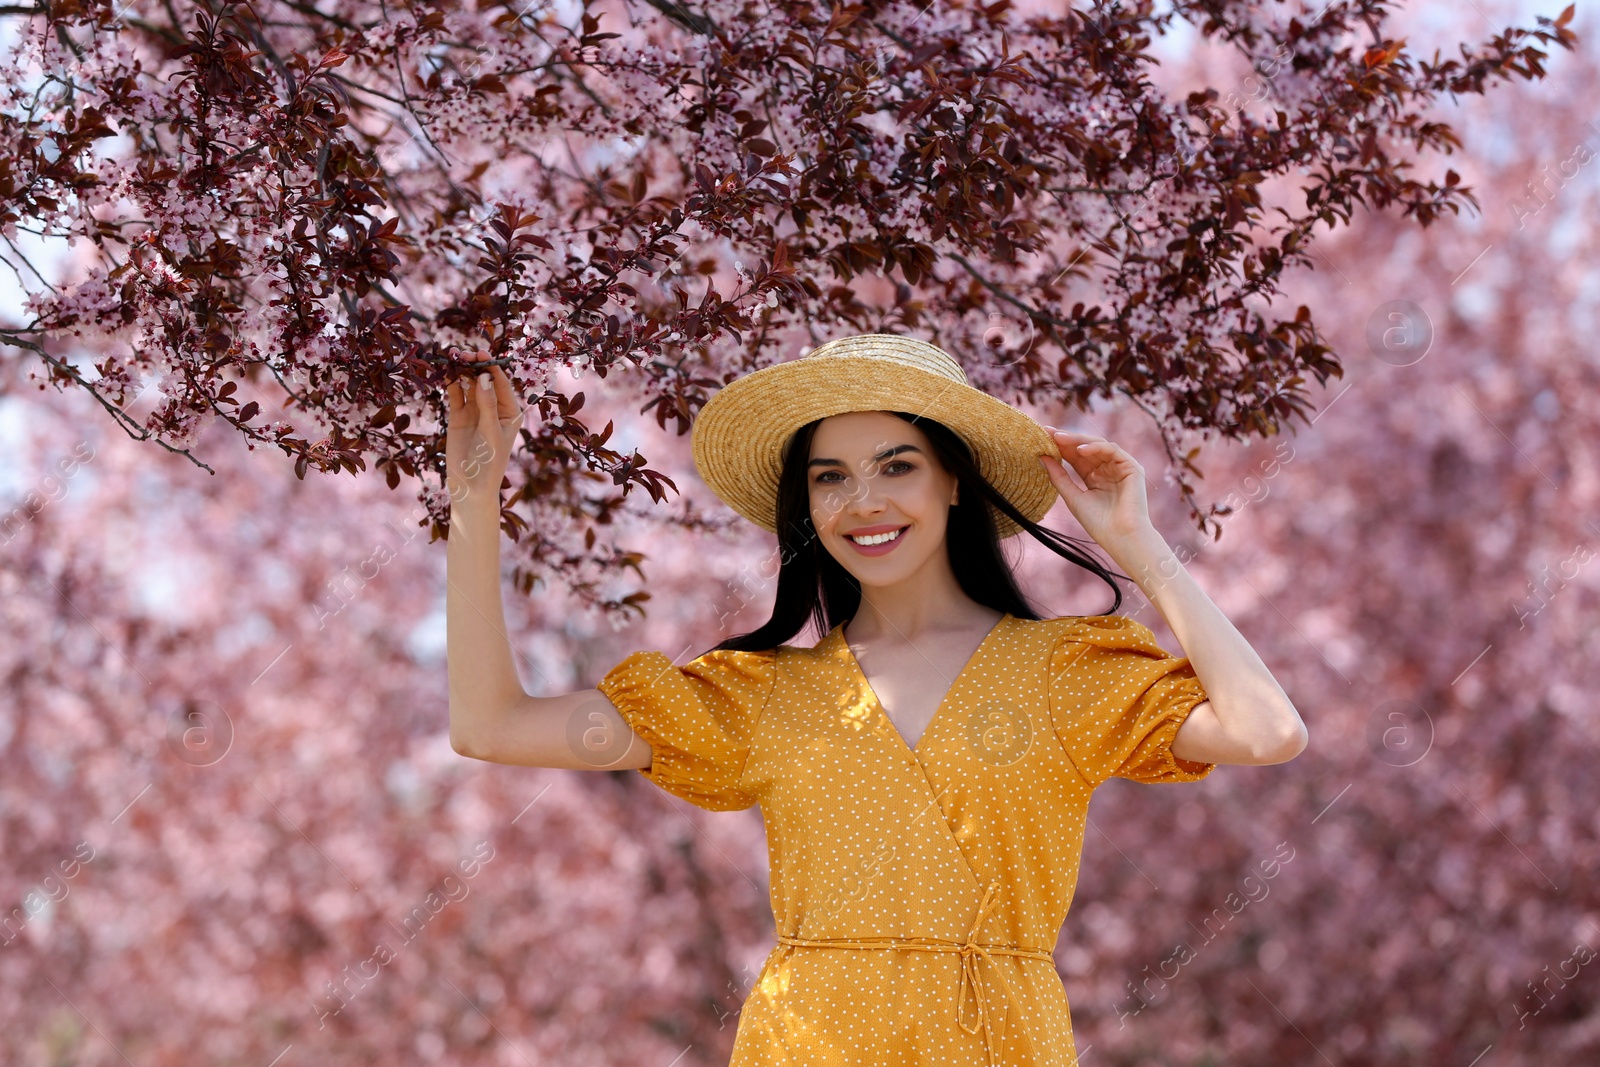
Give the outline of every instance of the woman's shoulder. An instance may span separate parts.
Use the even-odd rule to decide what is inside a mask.
[[[1037,630],[1040,635],[1058,644],[1085,644],[1103,647],[1147,651],[1156,644],[1153,632],[1144,624],[1128,616],[1113,614],[1084,616],[1067,615],[1034,620],[1023,620],[1027,626]]]
[[[820,658],[828,654],[833,634],[825,635],[809,646],[796,643],[786,643],[773,647],[756,650],[748,650],[725,648],[714,648],[698,656],[695,661],[710,666],[739,668],[759,670],[772,668],[781,660],[797,657]]]
[[[779,649],[750,650],[714,648],[700,654],[690,664],[704,670],[713,670],[762,673],[770,671],[776,660]]]
[[[831,661],[837,658],[843,640],[841,623],[808,644],[798,641],[793,641],[781,645],[771,651],[774,656],[790,666],[794,666]]]

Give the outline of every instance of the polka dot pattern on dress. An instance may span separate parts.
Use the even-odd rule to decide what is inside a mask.
[[[876,698],[837,626],[812,648],[786,646],[767,652],[712,651],[679,668],[659,651],[633,653],[597,685],[653,751],[652,765],[640,772],[661,788],[697,806],[722,812],[760,805],[767,833],[777,943],[742,1008],[730,1067],[941,1064],[950,1067],[1077,1067],[1068,1000],[1051,956],[1075,891],[1090,795],[1111,776],[1152,783],[1199,781],[1216,765],[1178,759],[1169,748],[1182,721],[1206,696],[1188,661],[1162,651],[1148,627],[1122,615],[1026,620],[1005,614],[959,673],[914,750],[907,745]]]

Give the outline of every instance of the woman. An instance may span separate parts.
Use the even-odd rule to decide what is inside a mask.
[[[522,691],[501,626],[498,560],[498,490],[522,415],[505,374],[492,367],[474,389],[451,384],[447,452],[453,482],[448,614],[451,742],[459,754],[500,763],[571,768],[636,768],[659,787],[712,811],[761,806],[767,829],[777,943],[741,1010],[731,1067],[912,1064],[1057,1066],[1076,1063],[1067,999],[1051,954],[1071,901],[1091,791],[1112,776],[1157,783],[1200,780],[1219,763],[1266,764],[1291,760],[1308,738],[1297,712],[1255,652],[1188,574],[1148,519],[1142,469],[1123,449],[1100,437],[1050,430],[968,384],[958,364],[934,345],[890,334],[837,338],[804,357],[745,375],[711,398],[695,423],[691,447],[702,478],[733,509],[779,537],[780,568],[772,620],[679,667],[660,652],[634,652],[585,692],[535,698]],[[1019,592],[999,542],[1023,530],[1113,586],[1111,575],[1062,536],[1036,525],[1058,496],[1104,551],[1141,585],[1189,655],[1170,657],[1146,626],[1122,615],[1040,618]],[[786,645],[810,620],[827,635],[812,647]]]

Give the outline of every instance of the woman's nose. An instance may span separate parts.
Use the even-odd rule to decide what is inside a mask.
[[[874,477],[868,475],[859,479],[851,496],[848,505],[851,511],[864,515],[878,513],[886,509],[886,500]]]

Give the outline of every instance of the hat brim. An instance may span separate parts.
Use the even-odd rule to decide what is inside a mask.
[[[1054,439],[1029,415],[978,389],[932,372],[868,357],[843,355],[822,359],[797,359],[758,370],[729,383],[705,404],[694,423],[691,436],[692,455],[702,480],[734,511],[770,532],[776,532],[776,501],[785,448],[795,431],[812,421],[848,412],[880,410],[903,411],[935,420],[958,434],[972,449],[980,472],[1017,510],[1036,523],[1050,510],[1059,495],[1037,456],[1060,457]],[[1009,517],[995,509],[997,532],[1004,539],[1023,529]]]

